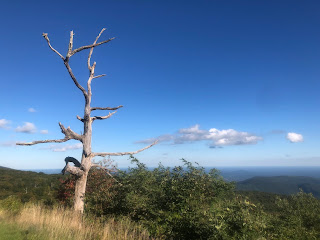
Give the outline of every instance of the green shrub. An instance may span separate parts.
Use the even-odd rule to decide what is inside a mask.
[[[270,230],[276,238],[281,239],[320,239],[320,201],[314,197],[311,193],[308,194],[301,191],[297,194],[291,196],[287,199],[278,198],[277,201],[278,210],[276,215],[271,216]]]
[[[103,170],[93,169],[89,175],[85,202],[87,214],[92,214],[106,220],[112,217],[116,219],[128,218],[143,225],[149,231],[152,236],[167,239],[241,239],[246,240],[255,239],[320,239],[320,201],[311,195],[302,192],[294,196],[282,198],[266,197],[259,199],[259,204],[255,204],[247,197],[234,191],[234,184],[223,180],[218,171],[214,169],[208,172],[203,168],[183,160],[183,166],[167,168],[160,164],[157,168],[150,170],[135,158],[130,158],[136,166],[125,171],[118,172],[113,178],[107,175]],[[73,177],[62,183],[60,194],[65,200],[66,205],[72,200],[74,184]],[[269,205],[268,209],[262,206]]]
[[[19,213],[23,206],[23,204],[20,199],[19,197],[15,196],[10,196],[2,200],[0,200],[0,209],[2,209],[8,211],[13,214],[15,214]]]

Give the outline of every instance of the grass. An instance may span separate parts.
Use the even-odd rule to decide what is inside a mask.
[[[26,239],[41,240],[45,239],[78,240],[84,239],[89,240],[115,240],[119,239],[124,240],[143,240],[152,239],[149,235],[147,231],[140,226],[127,219],[123,219],[118,221],[111,219],[104,223],[100,223],[99,219],[91,218],[84,218],[80,215],[70,210],[59,208],[47,209],[39,205],[30,205],[24,207],[19,213],[13,214],[5,210],[0,210],[0,239],[8,240],[15,239],[13,240]]]
[[[10,240],[21,240],[26,239],[26,234],[27,236],[28,232],[23,231],[17,227],[13,225],[7,224],[4,222],[0,222],[0,235],[1,239]]]

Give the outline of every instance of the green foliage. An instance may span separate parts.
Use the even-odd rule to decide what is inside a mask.
[[[19,213],[23,206],[23,203],[22,203],[20,198],[16,196],[10,196],[5,199],[1,200],[0,201],[0,209],[7,210],[11,212],[12,214],[16,214]]]
[[[260,206],[265,212],[272,213],[272,214],[277,213],[278,209],[277,200],[280,196],[282,200],[283,199],[287,199],[290,197],[286,195],[279,195],[272,193],[263,192],[255,191],[236,191],[237,194],[243,197],[250,199],[250,202],[254,203],[256,205]]]
[[[265,230],[267,226],[267,218],[266,214],[262,211],[260,207],[255,205],[247,199],[236,195],[230,200],[221,200],[218,206],[215,206],[212,216],[214,216],[215,226],[218,232],[213,235],[212,239],[263,239],[263,236],[265,236]]]
[[[2,239],[11,240],[22,240],[29,239],[24,235],[28,234],[24,231],[20,230],[20,228],[11,224],[3,223],[5,222],[0,222],[0,236]]]
[[[312,195],[300,191],[297,195],[287,196],[261,192],[245,191],[235,191],[233,183],[224,181],[217,170],[213,169],[209,172],[182,159],[183,166],[167,168],[160,164],[157,168],[151,170],[134,158],[130,158],[136,166],[125,171],[120,171],[111,177],[100,169],[92,169],[89,173],[85,203],[86,216],[98,216],[100,220],[106,222],[114,218],[116,223],[125,219],[135,222],[140,226],[147,229],[152,236],[164,239],[282,239],[320,239],[320,201]],[[0,202],[0,208],[8,210],[13,213],[19,213],[25,199],[25,185],[30,183],[41,187],[29,191],[33,194],[29,200],[40,201],[36,199],[44,198],[54,204],[56,200],[52,198],[55,194],[57,199],[63,206],[72,206],[76,178],[71,176],[60,180],[60,185],[56,176],[16,171],[1,168],[4,174],[0,176],[0,186],[12,194],[0,190],[0,194],[3,198]],[[21,182],[28,178],[28,173],[31,177],[21,186]]]
[[[88,182],[86,192],[87,197],[86,198],[86,205],[85,207],[86,211],[99,217],[100,217],[111,211],[110,210],[115,208],[114,206],[118,203],[116,198],[118,193],[117,189],[114,185],[116,184],[114,179],[106,175],[105,170],[101,169],[91,169],[88,178]]]
[[[304,193],[302,190],[298,194],[291,196],[287,199],[277,198],[277,204],[278,208],[276,217],[272,218],[271,224],[270,224],[275,236],[276,236],[280,239],[320,239],[320,201],[311,194]]]
[[[35,202],[35,201],[39,202],[40,201],[47,205],[51,205],[54,203],[56,196],[56,190],[59,184],[58,178],[61,178],[61,175],[54,174],[50,175],[47,175],[43,173],[38,173],[27,171],[22,171],[5,168],[0,168],[0,200],[6,198],[10,196],[15,196],[21,200],[24,203],[32,201]]]
[[[224,181],[215,168],[207,173],[203,167],[195,166],[183,159],[183,165],[170,169],[160,165],[151,171],[142,163],[133,157],[131,161],[137,165],[125,172],[120,172],[114,176],[116,180],[112,179],[101,170],[90,171],[87,188],[86,201],[86,211],[108,218],[111,216],[116,218],[127,217],[145,226],[153,236],[169,239],[256,239],[263,235],[266,224],[265,216],[261,209],[242,197],[237,197],[234,193],[234,184]],[[69,188],[73,186],[70,182],[75,181],[71,179],[65,182]],[[62,191],[61,195],[65,196]]]
[[[117,198],[119,194],[117,187],[115,184],[115,180],[108,175],[106,173],[103,169],[92,168],[89,173],[87,181],[86,192],[85,211],[90,214],[100,217],[106,215],[111,215],[110,213],[115,210],[115,205],[117,205]],[[67,207],[73,207],[73,198],[75,189],[76,177],[70,176],[66,179],[60,179],[60,184],[57,191],[57,199],[59,203]]]
[[[64,179],[59,179],[60,184],[57,190],[57,194],[56,197],[59,202],[66,207],[72,207],[73,202],[73,198],[75,190],[75,184],[76,178],[73,176],[69,176],[68,178]]]
[[[208,173],[202,167],[195,167],[187,161],[183,160],[184,166],[175,167],[174,169],[165,168],[161,165],[150,172],[144,164],[140,163],[137,159],[132,158],[132,162],[137,164],[137,168],[130,168],[128,172],[123,172],[119,174],[118,178],[122,185],[120,191],[124,194],[125,200],[120,207],[122,213],[128,215],[134,220],[142,222],[149,230],[152,233],[159,236],[166,236],[167,238],[182,239],[189,238],[198,239],[202,238],[207,239],[212,233],[212,229],[208,227],[210,216],[210,210],[214,201],[225,196],[232,191],[233,185],[224,181],[218,174],[216,170],[213,170]]]
[[[48,232],[44,231],[37,231],[34,227],[30,227],[20,226],[15,223],[0,222],[0,239],[7,240],[39,240],[48,239]]]

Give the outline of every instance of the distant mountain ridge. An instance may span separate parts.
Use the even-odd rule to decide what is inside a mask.
[[[221,171],[221,175],[228,181],[235,181],[237,182],[246,180],[257,176],[264,177],[288,176],[303,176],[315,178],[320,178],[320,166],[298,166],[300,167],[294,166],[281,167],[225,167],[217,168]]]
[[[298,193],[300,188],[307,193],[312,193],[315,197],[320,198],[320,179],[311,177],[299,176],[277,176],[273,177],[253,177],[249,179],[243,181],[237,182],[236,186],[237,190],[248,191],[256,191],[265,192],[288,195]]]
[[[0,166],[0,169],[9,170],[14,170],[14,169],[6,167]]]
[[[23,202],[27,202],[31,199],[35,199],[40,200],[53,198],[54,191],[59,186],[59,180],[66,176],[55,174],[50,174],[39,173],[28,171],[17,170],[0,166],[0,200],[6,198],[10,196],[16,196],[20,198]]]
[[[307,193],[312,193],[315,197],[320,199],[320,178],[318,178],[307,176],[255,176],[248,179],[240,181],[236,183],[236,189],[240,191],[255,191],[278,194],[281,195],[289,195],[298,193],[300,188]],[[51,174],[54,173],[60,173],[60,169],[40,170],[39,168],[39,173],[32,171],[22,171],[0,166],[0,199],[13,194],[18,194],[17,189],[28,189],[28,192],[35,191],[39,187],[34,187],[34,183],[38,182],[37,186],[46,186],[51,185],[52,180],[57,183],[59,178],[63,178],[62,174]],[[228,180],[247,177],[251,175],[246,171],[241,170],[237,171],[230,171],[226,173],[230,178]],[[43,174],[44,171],[47,174]],[[315,174],[316,172],[311,173]]]

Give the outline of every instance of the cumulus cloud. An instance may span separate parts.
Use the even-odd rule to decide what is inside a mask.
[[[48,130],[41,130],[40,133],[43,134],[48,134]]]
[[[291,132],[290,131],[287,135],[287,139],[292,143],[303,142],[304,140],[302,135],[297,133]]]
[[[29,122],[25,122],[23,126],[18,126],[15,130],[16,132],[29,133],[29,134],[34,133],[36,132],[36,128],[34,124]]]
[[[30,108],[29,107],[28,112],[32,113],[37,112],[34,108]]]
[[[247,132],[240,132],[233,129],[219,130],[215,128],[212,128],[208,130],[202,130],[199,125],[194,125],[193,127],[180,129],[176,134],[170,134],[162,135],[157,138],[153,138],[140,141],[137,143],[151,143],[157,139],[161,142],[171,141],[175,144],[179,144],[195,142],[200,141],[207,141],[211,148],[227,146],[236,145],[242,145],[255,144],[259,141],[263,140],[263,138]]]
[[[60,145],[53,145],[49,146],[49,150],[50,149],[54,152],[64,152],[70,150],[72,150],[81,149],[83,145],[80,143],[76,143],[78,144]]]
[[[0,128],[7,129],[9,128],[10,121],[5,119],[0,119]]]
[[[262,140],[262,137],[257,136],[249,133],[247,132],[241,132],[231,129],[224,130],[220,130],[213,128],[209,130],[209,134],[208,138],[212,140],[213,141],[211,146],[222,146],[235,145],[239,145],[256,144],[257,142]]]

